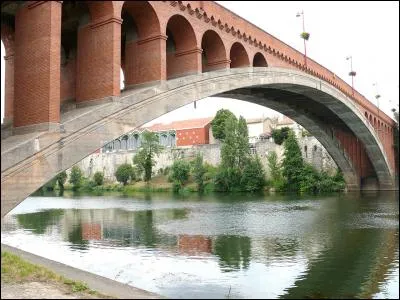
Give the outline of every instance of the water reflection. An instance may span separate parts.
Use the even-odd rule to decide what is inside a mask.
[[[80,267],[114,279],[156,292],[168,297],[187,297],[191,298],[210,297],[224,298],[232,286],[230,297],[249,298],[349,298],[398,297],[398,291],[392,287],[398,287],[399,217],[398,193],[363,193],[297,198],[292,195],[278,195],[274,197],[235,195],[212,196],[204,195],[171,197],[159,194],[89,197],[65,194],[61,198],[32,197],[5,218],[1,241],[13,245],[21,245],[25,251],[33,250],[40,255],[43,238],[48,238],[51,249],[65,249],[59,259],[68,262],[70,258]],[[97,263],[99,259],[105,262],[103,267]],[[26,244],[20,241],[29,240]]]

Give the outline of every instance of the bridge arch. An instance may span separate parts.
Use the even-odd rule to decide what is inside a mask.
[[[221,38],[215,31],[211,30],[207,30],[203,35],[201,44],[202,52],[202,72],[206,72],[219,69],[229,68],[229,62],[226,56],[226,50],[223,42]]]
[[[201,49],[197,47],[198,44],[194,30],[189,21],[182,15],[177,14],[170,17],[167,23],[165,31],[167,36],[167,79],[169,79],[181,76],[197,73],[199,72],[201,65]]]
[[[31,154],[22,160],[14,155],[16,148],[9,148],[2,151],[2,214],[4,214],[53,177],[111,141],[136,128],[166,113],[197,100],[212,96],[228,97],[247,101],[272,108],[290,117],[302,125],[321,142],[344,173],[348,186],[358,187],[362,179],[376,176],[381,189],[394,188],[393,171],[376,132],[366,120],[358,107],[354,106],[349,98],[332,86],[314,77],[295,70],[275,67],[261,68],[248,67],[215,71],[174,79],[160,85],[123,93],[119,101],[107,103],[92,107],[88,110],[76,111],[73,116],[69,115],[64,118],[62,124],[65,134],[52,134],[50,141],[48,136],[38,137],[37,143],[34,138],[26,142],[22,147]],[[368,158],[365,162],[371,165],[371,170],[365,170],[365,165],[357,163],[364,158],[351,155],[358,146],[362,146],[359,150]],[[38,149],[35,145],[44,143],[43,147]],[[356,145],[349,143],[353,140]]]
[[[1,41],[3,44],[5,51],[4,64],[5,62],[5,74],[4,72],[5,80],[4,85],[5,89],[4,98],[4,124],[12,124],[14,112],[14,58],[15,48],[14,44],[15,38],[15,17],[5,13],[1,13]]]
[[[121,65],[123,65],[125,80],[125,89],[129,89],[136,85],[161,80],[163,71],[161,61],[163,54],[162,42],[164,42],[161,32],[161,27],[159,19],[154,9],[150,3],[146,1],[125,1],[122,6],[121,13],[122,22],[121,29]]]
[[[253,60],[253,67],[268,67],[267,61],[266,60],[264,56],[259,52],[258,52],[254,55]]]
[[[249,57],[247,52],[245,48],[241,43],[237,42],[236,42],[232,44],[230,51],[230,58],[231,62],[230,67],[232,68],[236,68],[249,67],[250,65]]]

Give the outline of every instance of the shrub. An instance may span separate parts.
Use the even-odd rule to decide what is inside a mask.
[[[260,160],[258,156],[249,159],[248,163],[244,167],[240,182],[241,190],[251,192],[259,191],[263,189],[266,183],[265,178],[265,173],[262,165]]]
[[[70,178],[69,182],[73,185],[72,189],[75,191],[79,189],[82,186],[83,176],[81,169],[76,165],[74,166],[73,166],[71,171]]]
[[[215,185],[215,190],[219,192],[235,191],[239,191],[240,189],[240,185],[241,171],[240,169],[236,167],[230,168],[225,168],[220,166],[215,177],[214,183]]]
[[[56,177],[57,182],[60,189],[61,190],[62,190],[64,189],[64,185],[66,181],[67,177],[66,171],[62,171],[64,172],[59,173]]]
[[[115,173],[116,178],[118,182],[123,183],[123,185],[126,185],[128,181],[132,176],[133,170],[132,165],[126,163],[121,165],[120,165],[117,169]]]
[[[179,185],[181,187],[186,183],[189,178],[190,166],[190,165],[187,161],[181,160],[175,160],[171,168],[170,177],[170,181],[171,179],[173,183],[174,181],[174,187],[175,189],[175,185]]]
[[[98,171],[98,172],[95,173],[93,179],[94,177],[94,181],[96,185],[97,186],[99,186],[103,185],[104,180],[104,176],[103,172]]]
[[[48,191],[53,191],[57,181],[56,177],[54,177],[43,186],[43,190]]]
[[[203,164],[203,158],[200,153],[198,153],[194,161],[193,168],[192,170],[194,179],[197,185],[198,189],[199,192],[203,192],[204,188],[204,176],[206,172],[206,170]]]

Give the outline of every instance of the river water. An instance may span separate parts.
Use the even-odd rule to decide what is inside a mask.
[[[53,196],[29,197],[4,218],[1,236],[1,242],[56,261],[172,298],[399,298],[399,194],[391,192],[374,193],[353,193],[324,196],[272,195],[243,195],[173,196],[169,194],[142,194],[128,195],[110,194],[98,196],[79,196],[66,193],[61,197]]]

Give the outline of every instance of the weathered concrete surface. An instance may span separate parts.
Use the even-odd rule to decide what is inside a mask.
[[[62,120],[60,133],[47,133],[41,136],[43,143],[39,139],[39,143],[46,146],[36,151],[34,141],[30,140],[16,148],[2,152],[1,197],[2,216],[3,216],[46,182],[60,172],[67,169],[108,142],[137,127],[164,114],[197,100],[234,90],[241,89],[251,90],[266,87],[276,87],[283,91],[289,91],[303,95],[326,106],[353,130],[354,134],[364,145],[378,177],[380,188],[387,189],[394,189],[394,176],[384,152],[383,147],[371,125],[367,122],[358,108],[348,97],[332,86],[312,76],[298,71],[281,68],[251,68],[227,69],[183,77],[163,82],[160,85],[126,92],[116,101],[68,112]],[[10,157],[18,156],[20,152],[25,153],[24,157],[18,157],[9,162]],[[6,145],[8,139],[4,139],[1,146]]]
[[[85,282],[89,288],[103,294],[122,299],[161,299],[166,298],[157,294],[136,288],[129,285],[120,283],[116,281],[81,270],[44,258],[22,250],[1,243],[1,249],[13,253],[34,264],[42,266],[52,271],[57,274],[73,280]]]

